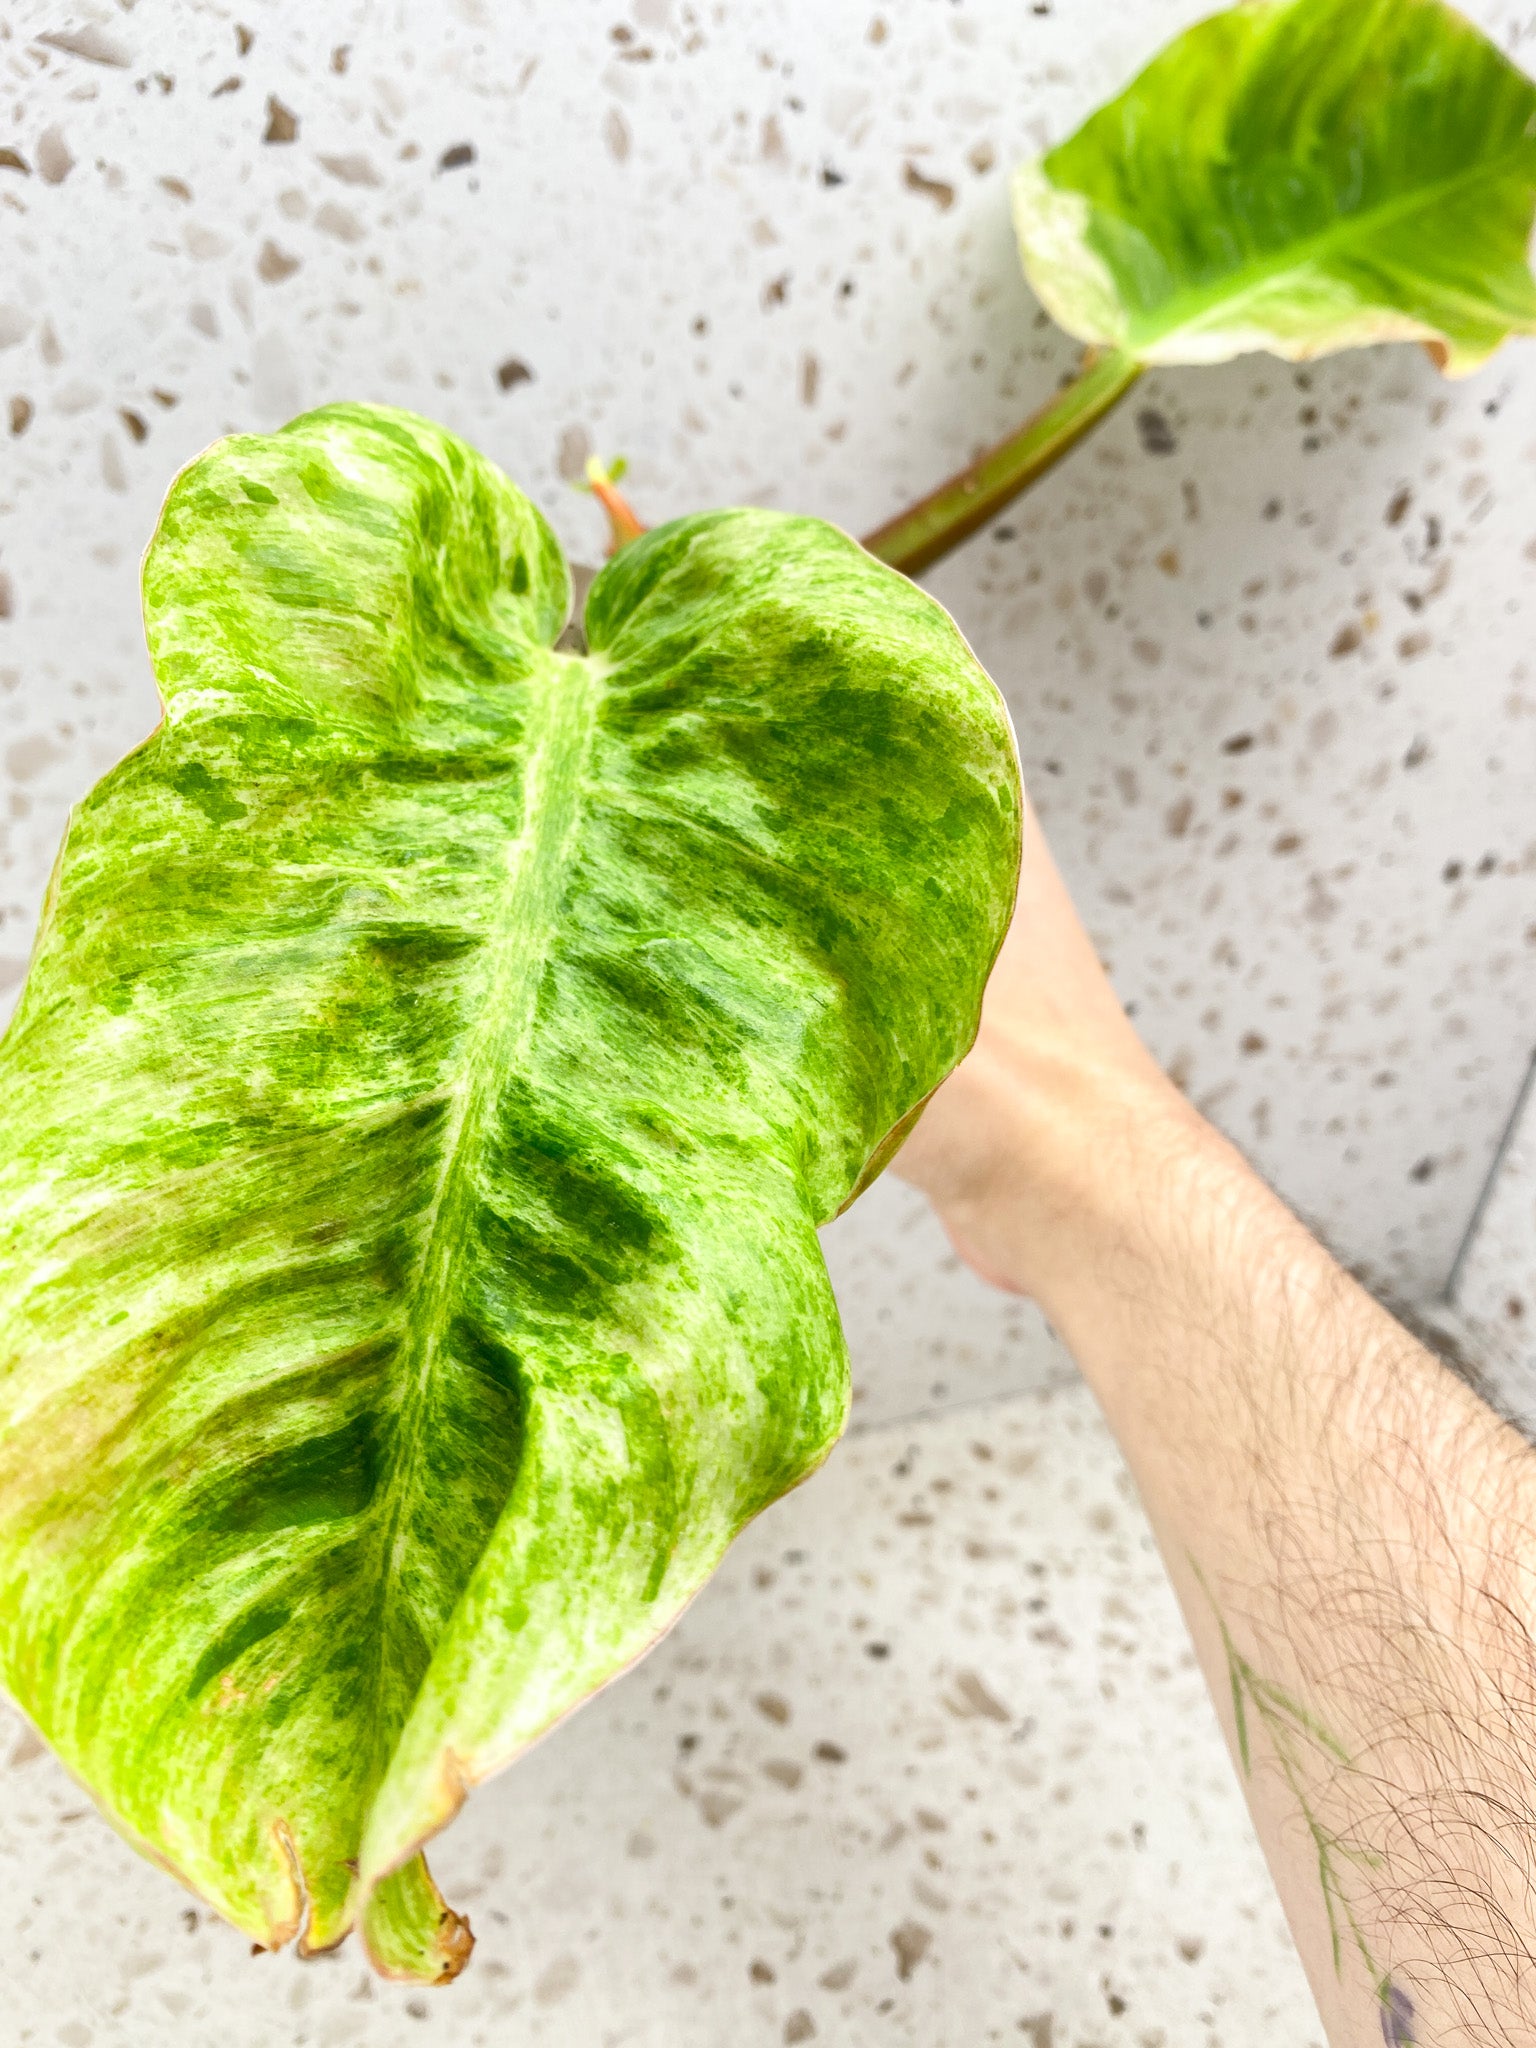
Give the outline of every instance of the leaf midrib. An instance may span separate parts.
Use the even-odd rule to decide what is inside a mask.
[[[405,1369],[411,1374],[395,1423],[397,1454],[384,1485],[389,1497],[383,1545],[375,1719],[384,1682],[389,1612],[398,1593],[405,1542],[405,1506],[415,1479],[422,1417],[447,1316],[458,1235],[454,1226],[472,1192],[469,1182],[506,1074],[526,1048],[579,819],[581,781],[595,726],[600,693],[600,664],[589,658],[548,653],[528,678],[523,828],[506,850],[507,874],[491,918],[496,934],[481,1008],[450,1092],[453,1105],[426,1227],[426,1241]],[[399,1731],[387,1732],[391,1747]]]
[[[1496,179],[1531,152],[1524,139],[1519,147],[1392,201],[1342,217],[1338,222],[1243,273],[1246,282],[1234,292],[1221,283],[1186,290],[1165,302],[1156,328],[1139,329],[1134,319],[1128,326],[1126,346],[1134,353],[1148,345],[1163,341],[1182,331],[1199,331],[1207,314],[1237,307],[1280,279],[1311,267],[1330,249],[1363,234],[1378,231],[1480,183]]]

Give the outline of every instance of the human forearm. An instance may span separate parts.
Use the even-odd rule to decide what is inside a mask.
[[[1350,1280],[1213,1135],[1191,1133],[1187,1148],[1158,1144],[1116,1230],[1076,1263],[1053,1311],[1104,1406],[1141,1487],[1240,1762],[1255,1818],[1337,2048],[1381,2040],[1509,2042],[1536,2037],[1531,1844],[1536,1733],[1532,1712],[1530,1529],[1536,1521],[1532,1452]]]
[[[1366,1295],[1158,1075],[1133,1040],[1073,920],[1054,951],[1063,971],[1041,989],[1020,946],[1004,964],[981,1044],[905,1167],[932,1192],[957,1242],[993,1277],[1036,1294],[1094,1386],[1140,1485],[1242,1769],[1252,1808],[1336,2048],[1390,2041],[1508,2043],[1536,2040],[1536,1914],[1531,1885],[1536,1742],[1532,1529],[1536,1527],[1536,1455]],[[1066,898],[1038,865],[1025,904],[1046,944]]]

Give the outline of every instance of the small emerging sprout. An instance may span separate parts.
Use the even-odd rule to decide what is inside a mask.
[[[610,535],[607,553],[610,558],[628,544],[648,531],[617,486],[628,470],[627,459],[621,456],[606,465],[595,454],[587,459],[583,480],[577,486],[595,497],[602,506],[609,522]]]

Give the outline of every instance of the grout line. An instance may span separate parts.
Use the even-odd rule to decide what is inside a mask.
[[[1065,1370],[1045,1382],[1006,1388],[996,1392],[953,1401],[936,1402],[885,1420],[863,1423],[851,1422],[844,1435],[844,1441],[915,1427],[934,1420],[1062,1391],[1079,1378],[1069,1362]]]
[[[1445,1284],[1437,1300],[1452,1307],[1456,1307],[1456,1296],[1467,1260],[1491,1202],[1503,1167],[1514,1143],[1527,1105],[1536,1089],[1536,1053],[1533,1053],[1512,1110],[1502,1133],[1490,1167],[1455,1255]]]

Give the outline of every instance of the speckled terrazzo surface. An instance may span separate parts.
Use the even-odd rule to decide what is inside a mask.
[[[479,444],[543,504],[578,560],[597,551],[598,521],[569,483],[590,449],[624,454],[647,516],[753,501],[872,526],[1046,396],[1074,358],[1018,282],[1002,186],[1011,159],[1063,135],[1207,0],[931,0],[829,9],[815,0],[213,5],[20,2],[0,20],[0,196],[0,982],[13,994],[66,808],[155,718],[137,611],[137,559],[173,472],[211,439],[341,396],[417,407]],[[1028,2048],[1311,2048],[1319,2037],[1157,1565],[1090,1407],[1032,1313],[970,1282],[910,1192],[882,1183],[826,1236],[855,1358],[857,1441],[751,1534],[669,1644],[477,1803],[440,1858],[475,1919],[481,1954],[445,1998],[361,1988],[361,1964],[256,1960],[126,1852],[19,1731],[0,1783],[6,2001],[0,2036],[30,2043],[616,2043],[1021,2041]],[[1156,376],[1048,485],[931,578],[1010,698],[1029,782],[1095,935],[1151,1040],[1197,1098],[1376,1285],[1412,1301],[1442,1289],[1529,1063],[1536,1010],[1536,721],[1528,595],[1536,533],[1536,353],[1517,346],[1471,385],[1446,387],[1414,351]],[[1536,1319],[1529,1150],[1512,1151],[1458,1296],[1482,1343],[1516,1296]],[[1536,27],[1515,0],[1475,0],[1467,11],[1529,64]]]
[[[470,1911],[480,1946],[467,1974],[446,1993],[411,1991],[374,1982],[352,1952],[304,1966],[286,1955],[259,1958],[104,1831],[69,1780],[9,1722],[0,1788],[0,1913],[9,1927],[6,2040],[80,2048],[175,2041],[239,2048],[320,2048],[320,2044],[692,2048],[762,2041],[963,2048],[996,2041],[1051,2048],[1322,2048],[1318,2026],[1139,1508],[1086,1392],[1074,1386],[866,1434],[844,1445],[818,1480],[769,1511],[660,1650],[473,1801],[436,1856],[441,1881]]]

